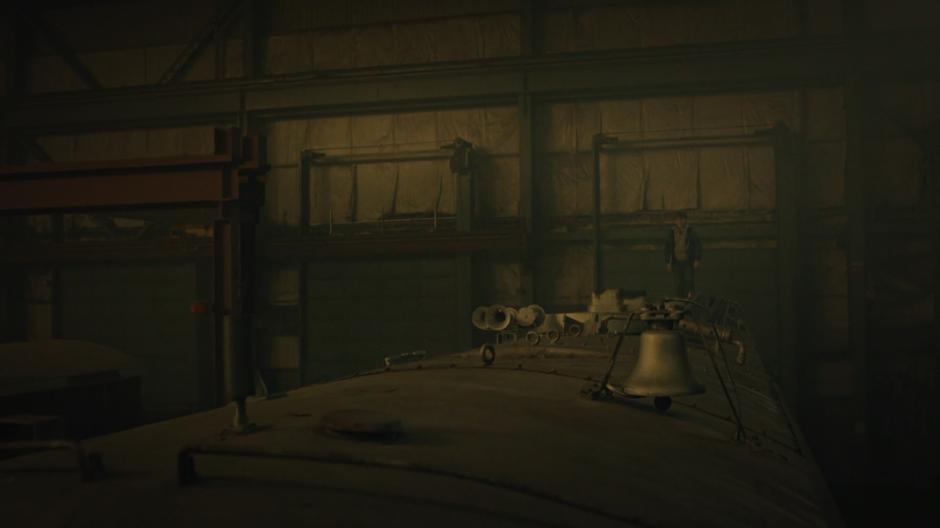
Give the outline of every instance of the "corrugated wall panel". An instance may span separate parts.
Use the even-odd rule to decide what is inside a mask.
[[[481,282],[474,288],[481,292],[485,292],[486,298],[477,299],[477,303],[500,304],[511,306],[520,306],[523,302],[527,292],[522,291],[521,286],[522,266],[517,260],[490,260],[480,263],[482,270],[477,273],[477,279]]]
[[[601,161],[601,172],[603,176],[600,183],[601,199],[601,214],[626,214],[642,210],[644,206],[644,196],[647,183],[647,174],[644,168],[644,161],[641,153],[634,151],[628,152],[615,152],[603,157]]]
[[[498,158],[483,159],[476,182],[479,196],[478,211],[481,218],[506,217],[516,217],[519,213],[520,192],[519,165],[517,157],[498,157]],[[448,171],[447,180],[454,182]],[[447,171],[446,165],[442,164],[442,169]]]
[[[812,35],[841,35],[843,32],[843,4],[842,0],[815,0],[813,3],[813,9],[807,10],[807,19],[806,21],[808,33]]]
[[[674,137],[688,136],[693,127],[693,110],[694,100],[690,97],[673,97],[658,99],[646,99],[642,100],[643,137],[650,138]]]
[[[357,192],[355,197],[356,209],[356,220],[368,222],[375,221],[392,211],[396,200],[395,191],[396,178],[398,171],[398,165],[393,163],[372,163],[358,166],[354,172]]]
[[[673,149],[666,151],[657,151],[644,153],[644,170],[648,178],[644,202],[646,210],[677,210],[697,208],[699,201],[697,180],[698,172],[699,152],[694,149]]]
[[[887,138],[880,142],[872,142],[871,147],[878,155],[879,162],[875,172],[876,176],[868,182],[872,205],[876,207],[900,207],[911,208],[926,200],[929,195],[927,168],[923,147],[910,138]]]
[[[77,57],[103,87],[110,88],[151,85],[157,82],[185,48],[183,44],[143,47],[83,53]],[[64,61],[56,55],[41,55],[30,58],[29,79],[29,92],[34,94],[83,90],[89,89]],[[178,80],[182,82],[212,80],[216,78],[215,46],[211,45],[204,48]],[[241,41],[226,41],[225,77],[237,77],[242,75],[243,62]]]
[[[807,144],[806,158],[807,170],[805,188],[805,204],[811,207],[820,208],[840,207],[844,205],[844,187],[846,146],[844,141],[828,141],[824,142],[815,142]]]
[[[300,213],[299,178],[298,169],[293,167],[275,168],[270,170],[265,186],[265,203],[261,213],[263,222],[276,225],[299,225],[300,219]]]
[[[593,103],[552,103],[538,110],[539,153],[537,174],[544,206],[550,218],[590,214],[592,189],[590,160],[591,138],[601,132],[623,139],[685,138],[699,136],[745,134],[772,127],[777,121],[798,125],[796,95],[787,91],[766,93],[597,102]],[[775,191],[772,150],[768,147],[741,147],[716,148],[680,148],[639,153],[602,153],[602,213],[627,213],[640,210],[675,209],[770,209],[774,207]],[[825,181],[838,181],[838,173],[830,170]]]
[[[265,39],[266,58],[265,73],[275,75],[321,70],[363,68],[397,65],[470,60],[519,55],[519,15],[507,13],[411,22],[406,21],[344,28],[332,27],[276,33]]]
[[[95,77],[102,86],[113,87],[135,86],[146,84],[146,67],[147,63],[146,52],[143,48],[132,49],[104,51],[79,55],[79,59]]]
[[[435,150],[457,137],[473,142],[481,152],[481,162],[477,177],[477,211],[484,218],[517,216],[519,199],[518,122],[514,107],[497,107],[393,114],[376,114],[271,122],[267,127],[269,158],[283,181],[271,184],[268,190],[267,222],[292,224],[296,215],[291,211],[284,220],[285,210],[300,206],[296,195],[300,188],[296,176],[301,150],[310,149],[329,155],[395,153]],[[311,222],[315,225],[328,223],[332,208],[334,224],[354,221],[374,221],[384,214],[401,213],[456,214],[455,180],[445,160],[358,164],[357,166],[313,165],[310,174]]]
[[[940,27],[940,4],[931,0],[867,0],[866,5],[873,30],[880,31],[887,31],[909,29],[934,29]]]
[[[520,52],[520,44],[521,38],[519,17],[514,14],[499,15],[489,16],[478,20],[482,35],[482,51],[481,56],[489,58],[518,56]]]
[[[940,116],[940,82],[934,81],[912,83],[887,83],[881,86],[878,101],[879,105],[891,116],[893,122],[889,123],[887,133],[894,135],[906,132],[897,128],[902,127],[914,130],[922,130],[934,124]]]
[[[316,169],[311,176],[310,196],[311,224],[320,225],[329,223],[331,216],[334,223],[346,223],[352,220],[352,209],[351,198],[353,191],[353,180],[352,176],[353,166],[331,166]]]
[[[868,183],[873,207],[910,208],[926,206],[929,202],[930,190],[929,164],[924,150],[929,148],[929,140],[923,140],[930,134],[930,130],[940,118],[940,82],[918,82],[914,83],[894,83],[881,85],[878,95],[878,103],[884,112],[882,121],[884,125],[881,137],[869,140],[868,144],[876,161],[876,166]]]
[[[37,138],[37,143],[49,154],[54,162],[65,163],[76,161],[97,161],[187,155],[205,155],[212,154],[214,150],[214,126],[196,126],[179,128],[142,129],[68,135],[44,136]]]
[[[224,78],[228,79],[233,78],[240,78],[244,76],[245,56],[245,41],[242,39],[236,39],[230,38],[225,40],[224,49]]]
[[[546,247],[540,257],[537,291],[539,292],[539,302],[549,311],[560,309],[571,310],[584,308],[590,300],[593,276],[593,254],[590,246],[562,246]]]
[[[217,2],[185,2],[177,0],[155,2],[109,3],[45,9],[43,15],[47,20],[77,52],[82,53],[121,49],[140,48],[189,42],[208,24],[217,8]]]
[[[424,19],[466,17],[495,16],[502,12],[519,11],[519,2],[514,0],[490,0],[471,2],[430,2],[426,0],[400,0],[392,2],[377,0],[362,0],[352,3],[340,0],[321,0],[314,2],[299,0],[277,0],[264,3],[266,29],[271,33],[282,33],[299,32],[341,26],[395,24],[403,25]]]
[[[189,304],[197,296],[195,267],[187,264],[125,266],[65,266],[60,273],[60,325],[63,338],[87,340],[111,346],[129,355],[142,375],[142,404],[145,411],[160,416],[189,413],[200,407],[200,354],[211,354],[209,350],[198,350],[197,324],[209,324],[208,320],[190,313]]]
[[[384,357],[420,350],[435,354],[455,351],[457,346],[457,268],[454,258],[438,259],[313,262],[309,264],[307,308],[309,348],[304,351],[305,378],[307,382],[332,378],[360,371],[382,367]]]
[[[545,41],[543,45],[545,53],[579,52],[591,50],[644,48],[713,42],[724,42],[754,39],[769,39],[793,37],[799,32],[796,4],[787,0],[716,0],[707,2],[677,2],[627,3],[623,5],[576,5],[570,8],[554,8],[544,11],[539,18],[539,26]],[[827,13],[817,26],[827,29],[833,24],[828,20],[833,16]]]
[[[699,185],[701,189],[701,208],[706,209],[743,210],[748,208],[749,202],[749,189],[746,164],[747,148],[741,147],[726,147],[701,149],[699,153]]]
[[[776,199],[775,158],[773,149],[769,147],[758,147],[754,146],[748,148],[746,158],[749,189],[747,193],[748,199],[748,204],[751,209],[775,209]]]
[[[39,56],[30,60],[28,87],[30,93],[38,94],[43,93],[76,91],[88,89],[85,84],[59,56]]]

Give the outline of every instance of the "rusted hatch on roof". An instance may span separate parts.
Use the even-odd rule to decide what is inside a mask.
[[[402,423],[400,418],[382,412],[362,409],[345,409],[329,411],[321,417],[319,425],[324,433],[364,441],[390,442],[398,440],[402,433]]]

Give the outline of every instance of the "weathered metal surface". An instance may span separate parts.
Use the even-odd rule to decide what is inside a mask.
[[[494,346],[397,365],[294,391],[279,399],[250,399],[251,414],[260,427],[251,435],[218,435],[227,426],[228,409],[216,410],[92,440],[88,445],[108,460],[113,475],[91,488],[62,477],[52,456],[36,454],[0,463],[0,503],[13,523],[48,526],[72,523],[200,526],[227,516],[240,523],[273,522],[283,525],[329,523],[486,525],[753,526],[840,526],[840,521],[817,470],[756,355],[747,366],[733,364],[707,337],[687,342],[689,369],[706,387],[706,393],[678,398],[667,412],[655,412],[649,401],[619,397],[583,398],[583,393],[633,370],[638,360],[634,335],[620,335],[615,345],[623,361],[611,363],[609,341],[589,344],[586,336],[565,336],[568,346]],[[51,501],[46,491],[52,485],[59,491]],[[186,487],[166,487],[173,480]],[[728,313],[713,302],[714,312]]]
[[[402,423],[400,418],[385,413],[360,409],[342,409],[325,413],[320,419],[319,425],[331,433],[350,436],[354,438],[369,440],[385,440],[392,441],[397,439],[402,433]]]
[[[49,470],[58,462],[47,456],[35,455],[1,463],[0,500],[14,525],[27,519],[34,526],[57,526],[66,518],[103,526],[123,524],[197,526],[231,516],[231,520],[299,525],[311,522],[473,525],[484,521],[487,525],[640,526],[818,526],[840,524],[829,508],[826,492],[811,463],[792,446],[776,440],[777,431],[789,431],[787,421],[776,407],[745,406],[746,443],[738,443],[720,391],[679,399],[665,416],[641,400],[591,401],[578,396],[586,383],[601,378],[609,356],[602,349],[501,347],[490,366],[482,366],[478,351],[435,358],[297,390],[280,399],[249,401],[253,418],[263,428],[251,435],[214,437],[227,424],[228,410],[220,409],[93,440],[88,444],[108,460],[113,475],[90,488]],[[401,434],[396,441],[369,442],[318,433],[316,423],[340,409],[360,409],[401,419]],[[775,401],[757,378],[738,376],[740,401]],[[690,350],[693,368],[712,389],[716,382],[700,348]],[[52,484],[60,490],[54,501],[43,491]],[[166,487],[182,475],[188,487]]]
[[[0,344],[0,396],[4,396],[62,389],[136,374],[130,357],[112,348],[93,343],[70,340],[48,340]]]
[[[66,450],[73,453],[77,461],[77,469],[83,482],[101,479],[105,476],[105,468],[100,455],[95,452],[87,452],[79,442],[60,440],[48,440],[44,441],[28,441],[0,442],[0,454],[7,454],[13,452],[58,451]]]

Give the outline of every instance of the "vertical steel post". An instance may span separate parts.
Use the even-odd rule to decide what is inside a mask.
[[[855,451],[849,455],[857,464],[852,465],[855,473],[847,477],[862,484],[870,478],[868,471],[869,464],[868,425],[870,415],[868,390],[869,380],[869,359],[867,305],[866,299],[869,216],[867,191],[871,161],[871,155],[866,144],[866,137],[870,122],[868,118],[869,84],[864,73],[864,43],[869,33],[866,8],[862,2],[846,2],[846,32],[852,44],[849,66],[850,71],[844,94],[846,125],[846,156],[844,184],[847,230],[848,290],[849,342],[853,367],[853,385],[855,406],[854,427],[850,447]]]
[[[524,93],[519,98],[518,106],[519,122],[520,207],[519,213],[525,223],[524,227],[527,239],[533,239],[533,233],[537,233],[537,203],[535,177],[535,154],[534,150],[535,112],[532,94]],[[535,275],[537,256],[537,244],[530,244],[522,256],[520,279],[521,304],[535,303]]]
[[[866,292],[867,276],[868,201],[866,192],[868,164],[865,143],[864,108],[864,88],[859,80],[851,80],[846,86],[846,151],[845,196],[847,211],[847,234],[849,339],[853,365],[853,384],[856,413],[853,432],[860,462],[858,470],[863,471],[862,466],[867,466],[868,454],[867,442],[869,409],[868,398],[868,365],[869,361],[867,307]],[[864,477],[864,475],[854,475],[853,480]]]
[[[798,410],[800,373],[799,320],[798,308],[799,294],[800,247],[799,234],[799,198],[801,189],[797,161],[795,138],[784,124],[778,123],[773,130],[777,211],[777,287],[778,333],[777,355],[779,370],[777,374],[789,408]]]
[[[453,174],[457,181],[456,189],[457,199],[457,230],[464,232],[473,230],[473,219],[475,203],[474,196],[474,167],[462,167],[462,163],[468,158],[460,159],[465,156],[472,156],[472,152],[463,150],[472,148],[471,144],[457,138],[454,144],[454,156],[451,166]],[[457,344],[460,349],[468,349],[472,344],[472,328],[469,318],[472,311],[473,295],[473,264],[471,256],[463,254],[457,256],[455,260],[457,283],[457,291],[458,329]]]
[[[601,224],[601,199],[600,195],[601,167],[600,163],[601,151],[601,145],[611,140],[602,134],[598,133],[594,135],[592,142],[593,165],[592,174],[592,213],[593,235],[592,241],[593,247],[593,292],[598,293],[602,290],[603,284],[603,260]]]

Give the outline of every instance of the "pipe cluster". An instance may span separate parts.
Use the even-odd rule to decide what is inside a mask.
[[[472,323],[477,329],[492,331],[503,331],[514,325],[523,328],[540,326],[545,318],[545,312],[542,307],[534,304],[518,308],[495,304],[490,306],[481,306],[475,309],[472,315]]]

